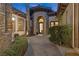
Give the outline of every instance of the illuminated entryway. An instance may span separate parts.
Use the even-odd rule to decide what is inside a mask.
[[[39,28],[41,34],[42,32],[43,34],[43,23],[41,23],[39,24],[40,30]]]
[[[44,32],[44,18],[41,16],[39,16],[38,19],[38,26],[39,34],[43,34]]]

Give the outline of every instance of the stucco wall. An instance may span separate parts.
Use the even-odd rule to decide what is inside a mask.
[[[74,5],[74,21],[75,19],[74,24],[74,40],[75,38],[74,42],[74,45],[77,49],[79,46],[79,4],[77,3],[75,4]]]
[[[70,5],[69,3],[65,11],[62,16],[62,24],[64,25],[68,24],[71,25],[72,24],[73,14],[73,4],[70,3]]]

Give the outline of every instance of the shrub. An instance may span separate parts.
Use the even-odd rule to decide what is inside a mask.
[[[3,55],[14,56],[20,56],[24,54],[27,49],[27,45],[28,46],[26,38],[18,36],[17,35],[15,42],[13,43],[12,44],[10,48],[6,49],[3,53]]]
[[[58,27],[56,26],[52,27],[49,29],[50,38],[50,42],[51,41],[55,43],[57,43],[58,39],[57,35],[58,36],[57,32],[58,34]],[[59,43],[58,42],[58,44],[59,44]]]
[[[72,38],[72,34],[71,36],[72,32],[71,26],[64,25],[66,26],[56,26],[49,28],[49,30],[50,38],[49,36],[50,41],[51,41],[56,44],[63,45],[67,45],[65,46],[70,45],[71,47],[71,42],[70,42]]]

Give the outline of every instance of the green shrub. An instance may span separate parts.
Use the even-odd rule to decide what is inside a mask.
[[[57,32],[58,34],[58,27],[56,26],[52,27],[49,29],[50,38],[50,42],[51,41],[55,43],[57,43],[58,39],[57,35],[58,36]],[[58,44],[59,44],[59,43],[58,42]]]
[[[20,56],[24,54],[27,49],[28,44],[26,38],[18,36],[17,38],[16,36],[16,39],[14,43],[12,43],[11,47],[7,49],[3,52],[3,55],[14,56]]]
[[[70,26],[64,25],[66,26],[56,26],[49,28],[49,30],[50,38],[49,36],[50,41],[51,41],[56,44],[63,45],[67,45],[65,46],[70,45],[71,46],[72,33],[72,31],[71,26]]]

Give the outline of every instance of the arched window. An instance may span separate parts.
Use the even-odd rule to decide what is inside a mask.
[[[43,22],[45,21],[41,18],[40,20],[39,18],[39,22]]]

